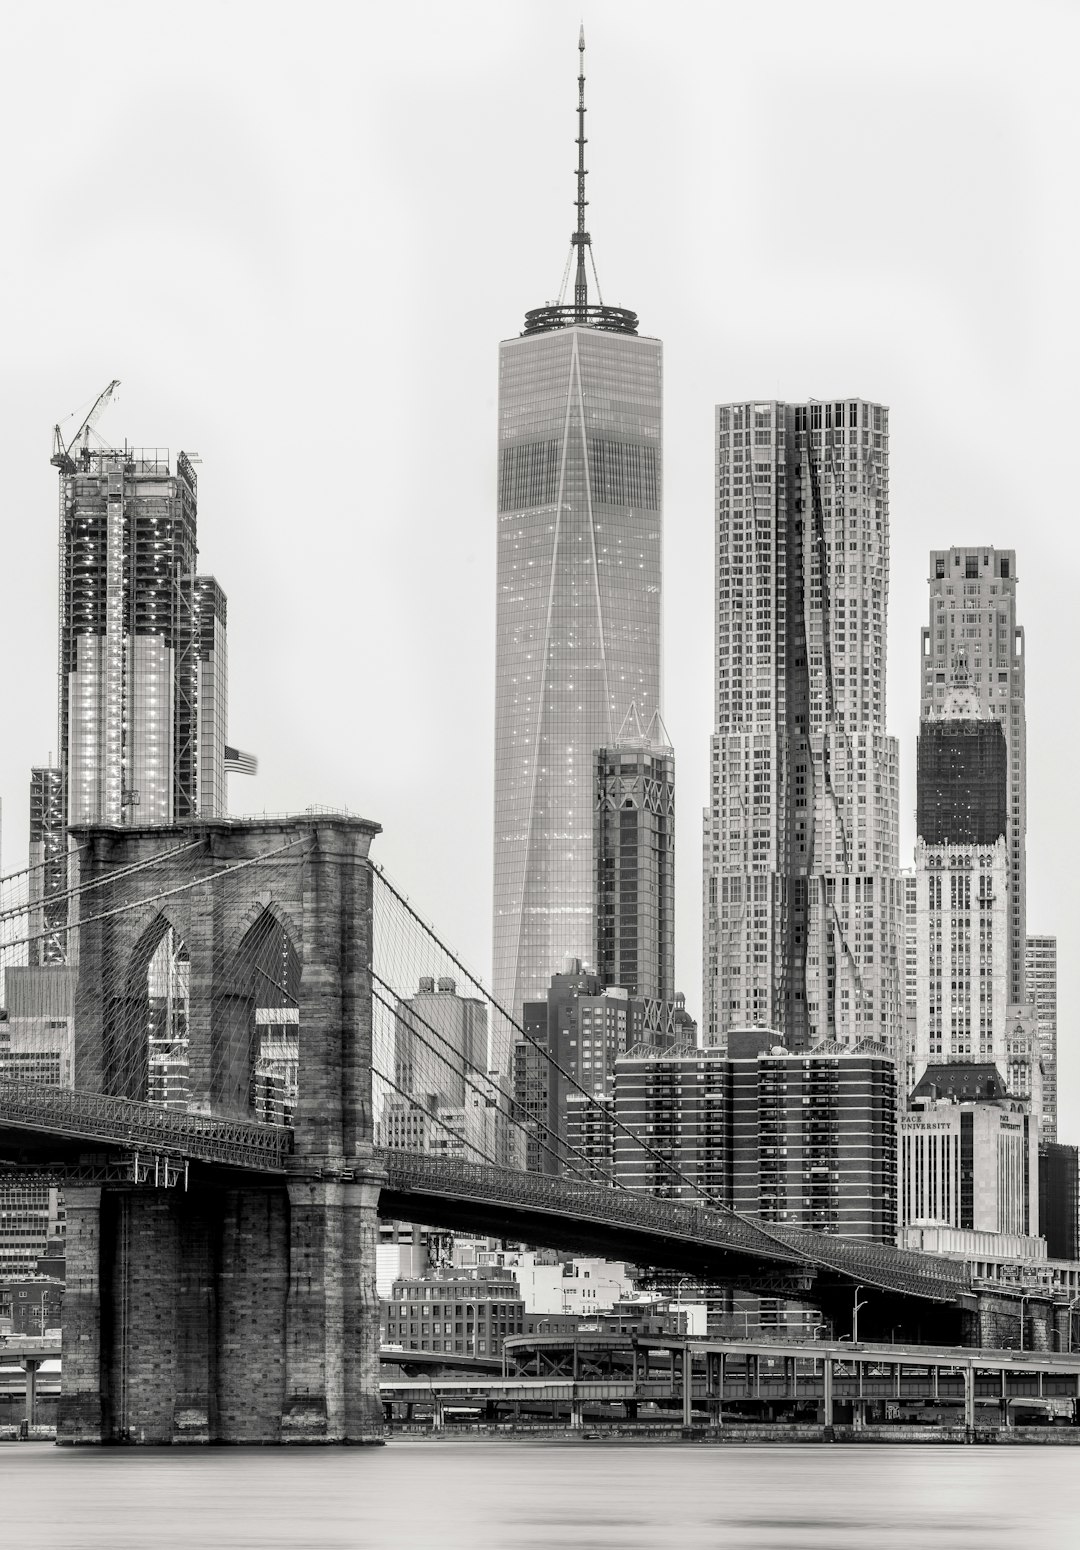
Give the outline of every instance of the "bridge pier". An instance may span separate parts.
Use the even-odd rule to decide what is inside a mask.
[[[378,1378],[379,1311],[374,1282],[380,1176],[371,1171],[349,1181],[300,1178],[283,1185],[191,1192],[69,1187],[68,1295],[63,1336],[64,1378],[58,1417],[58,1441],[68,1444],[111,1442],[167,1443],[364,1442],[382,1437]]]
[[[62,1347],[62,1386],[58,1414],[58,1441],[75,1444],[94,1444],[103,1442],[100,1282],[101,1266],[101,1187],[67,1186],[65,1192],[67,1229],[66,1248],[66,1271]]]
[[[1035,1351],[1044,1352],[1051,1350],[1054,1344],[1052,1333],[1054,1321],[1054,1306],[1048,1299],[1038,1298],[1029,1298],[1025,1306],[1028,1317],[1026,1322],[1025,1339],[1025,1348]]]
[[[321,1181],[304,1178],[290,1180],[288,1187],[290,1227],[285,1396],[280,1429],[282,1442],[318,1442],[365,1441],[381,1436],[381,1409],[378,1393],[379,1305],[374,1283],[379,1177],[373,1173],[359,1182]]]
[[[82,1094],[133,1104],[146,1121],[149,1045],[130,1031],[145,1026],[148,957],[168,927],[185,943],[188,961],[188,1113],[256,1129],[251,1103],[259,1044],[252,931],[276,931],[293,976],[277,988],[299,1028],[299,1064],[291,1156],[280,1146],[251,1154],[199,1153],[200,1127],[175,1110],[161,1117],[165,1150],[186,1159],[182,1179],[66,1186],[69,1238],[58,1441],[69,1444],[112,1442],[340,1443],[381,1439],[382,1417],[378,1378],[379,1309],[375,1286],[378,1199],[385,1177],[372,1152],[372,875],[366,858],[377,826],[345,815],[327,814],[240,824],[205,820],[176,830],[185,859],[180,868],[162,851],[166,830],[104,827],[80,829],[82,881],[108,887],[109,910],[82,927],[75,1011],[75,1081]],[[86,1150],[102,1147],[91,1129]]]

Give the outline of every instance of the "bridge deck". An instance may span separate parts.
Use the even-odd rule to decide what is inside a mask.
[[[851,1284],[941,1304],[954,1304],[972,1292],[969,1271],[962,1261],[763,1222],[724,1209],[653,1197],[582,1182],[421,1153],[388,1151],[377,1154],[388,1172],[380,1212],[436,1225],[483,1228],[544,1245],[587,1244],[597,1252],[738,1281],[765,1294],[817,1301],[827,1286]],[[29,1137],[63,1139],[90,1147],[115,1145],[195,1162],[223,1165],[263,1174],[284,1175],[294,1142],[290,1129],[250,1121],[168,1110],[146,1103],[72,1090],[0,1082],[0,1129]]]
[[[265,1173],[284,1173],[286,1158],[293,1148],[291,1130],[261,1123],[166,1109],[144,1102],[36,1084],[4,1082],[0,1083],[0,1124],[4,1129],[100,1145],[120,1145],[128,1149],[141,1149],[182,1160],[222,1164]]]
[[[673,1266],[672,1248],[680,1249],[679,1265],[699,1262],[702,1269],[734,1268],[773,1290],[804,1297],[820,1289],[822,1272],[839,1281],[949,1304],[971,1291],[969,1273],[962,1261],[760,1222],[736,1213],[592,1185],[576,1179],[535,1174],[419,1153],[387,1151],[381,1153],[388,1174],[383,1215],[396,1214],[437,1225],[459,1218],[503,1223],[504,1233],[540,1243],[594,1229],[599,1243],[602,1234],[637,1245],[642,1262]]]

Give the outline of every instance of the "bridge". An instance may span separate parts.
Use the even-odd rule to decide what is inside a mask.
[[[36,921],[32,891],[0,913],[26,926],[3,946],[12,1051],[32,1024],[38,1065],[42,1025],[57,1029],[57,1069],[71,1077],[0,1082],[0,1166],[62,1179],[67,1209],[67,1272],[59,1440],[362,1442],[381,1435],[378,1304],[373,1270],[379,1215],[615,1257],[693,1275],[717,1284],[849,1314],[857,1287],[868,1300],[861,1322],[868,1334],[901,1326],[910,1337],[982,1345],[1063,1343],[1068,1311],[1046,1291],[977,1288],[961,1262],[801,1230],[737,1214],[675,1176],[682,1200],[629,1193],[553,1134],[539,1136],[544,1151],[559,1154],[559,1174],[530,1174],[499,1159],[499,1143],[423,1112],[424,1127],[442,1126],[441,1153],[376,1147],[375,1110],[389,1099],[418,1108],[391,1055],[395,1027],[420,976],[455,972],[487,1007],[494,1048],[525,1036],[368,857],[377,826],[350,814],[314,812],[294,817],[75,830],[66,901],[77,924],[78,974],[70,1019],[50,1017],[57,992],[48,968],[18,961],[54,932]],[[443,1090],[452,1080],[511,1130],[519,1123],[506,1096],[428,1020],[408,1013],[415,1090]]]

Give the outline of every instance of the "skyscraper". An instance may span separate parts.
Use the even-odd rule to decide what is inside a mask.
[[[624,987],[629,994],[659,1004],[674,1005],[674,757],[658,715],[648,732],[643,731],[633,708],[614,746],[596,750],[596,812],[594,833],[596,864],[596,969],[604,985]]]
[[[962,647],[952,673],[949,697],[938,703],[938,714],[921,722],[918,749],[917,790],[916,902],[917,974],[914,1079],[920,1081],[926,1066],[960,1062],[994,1063],[1004,1079],[1007,1073],[1008,964],[1007,747],[1002,727],[995,718],[981,714],[978,699],[970,689]]]
[[[77,466],[61,470],[60,675],[60,764],[67,824],[170,822],[200,813],[200,786],[208,797],[224,784],[207,766],[224,755],[224,729],[199,726],[200,625],[214,614],[200,604],[200,592],[220,599],[219,617],[223,620],[224,597],[209,578],[196,577],[196,474],[182,451],[172,467],[166,448],[84,451]],[[215,719],[225,716],[224,696],[214,708]],[[202,804],[203,817],[217,812]]]
[[[903,1028],[902,963],[903,885],[898,873],[898,745],[885,731],[886,643],[889,564],[888,497],[888,410],[860,399],[795,404],[753,400],[716,409],[716,566],[715,729],[711,747],[711,788],[704,835],[704,1032],[706,1045],[723,1047],[728,1027],[747,1023],[776,1027],[796,1052],[819,1040],[879,1041],[899,1055]]]
[[[255,758],[227,746],[226,598],[215,578],[196,574],[197,479],[190,459],[181,451],[172,465],[167,448],[90,448],[87,433],[116,385],[114,381],[99,398],[80,432],[81,445],[64,446],[58,427],[54,457],[60,485],[59,666],[59,755],[56,765],[32,770],[30,842],[32,921],[31,962],[60,963],[67,959],[67,826],[88,823],[169,823],[195,816],[221,816],[227,811],[226,772],[255,773]]]
[[[1026,894],[1026,739],[1023,629],[1016,624],[1016,567],[1014,551],[984,546],[960,546],[930,553],[930,618],[922,633],[922,719],[926,722],[946,698],[953,664],[962,653],[968,667],[968,686],[983,716],[994,716],[1003,726],[1008,753],[1008,791],[1006,825],[1008,860],[1008,1002],[1019,1005],[1025,1001]]]
[[[1042,1071],[1042,1141],[1057,1142],[1057,936],[1028,936],[1026,942],[1026,990],[1035,1010],[1036,1035]]]
[[[544,999],[551,975],[570,957],[590,960],[595,944],[594,751],[612,744],[633,702],[646,727],[660,706],[662,533],[661,522],[661,344],[638,336],[635,313],[589,299],[587,264],[593,253],[585,223],[584,42],[582,37],[578,113],[577,226],[571,241],[576,260],[573,298],[528,311],[523,334],[500,345],[497,563],[493,975],[496,999],[517,1018],[525,1002]],[[509,1051],[493,1050],[493,1061],[507,1074]]]

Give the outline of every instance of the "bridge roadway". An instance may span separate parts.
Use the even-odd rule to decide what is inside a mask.
[[[849,1306],[855,1286],[883,1294],[889,1303],[869,1313],[881,1333],[899,1322],[911,1334],[913,1306],[921,1304],[927,1317],[923,1334],[955,1335],[932,1310],[975,1313],[979,1304],[963,1261],[761,1222],[728,1210],[645,1196],[578,1181],[418,1153],[385,1150],[371,1159],[386,1172],[377,1210],[384,1217],[517,1239],[540,1246],[586,1252],[677,1271],[757,1294],[809,1302],[832,1313]],[[28,1084],[2,1083],[0,1087],[0,1155],[27,1166],[53,1166],[87,1182],[88,1157],[107,1166],[108,1153],[87,1154],[89,1148],[123,1148],[134,1183],[175,1183],[193,1167],[205,1178],[286,1179],[294,1140],[288,1129],[245,1121],[164,1110],[144,1102]]]
[[[639,1405],[653,1403],[668,1411],[681,1408],[684,1428],[705,1411],[711,1424],[723,1425],[725,1404],[777,1420],[779,1406],[794,1410],[813,1404],[825,1426],[835,1424],[838,1405],[848,1406],[856,1426],[875,1410],[884,1419],[884,1406],[955,1407],[967,1429],[987,1420],[985,1406],[996,1407],[989,1424],[1010,1424],[1010,1405],[1027,1402],[1032,1408],[1068,1410],[1074,1427],[1080,1420],[1080,1355],[907,1345],[834,1342],[640,1338],[620,1342],[617,1336],[578,1336],[574,1339],[523,1337],[507,1342],[506,1364],[546,1346],[570,1354],[573,1374],[505,1375],[496,1379],[430,1377],[382,1382],[379,1390],[389,1418],[394,1405],[430,1407],[435,1428],[442,1428],[447,1410],[482,1410],[489,1420],[498,1418],[498,1406],[550,1406],[552,1416],[568,1411],[572,1428],[583,1426],[585,1405],[621,1405],[632,1420]],[[595,1369],[602,1350],[612,1369],[605,1374]]]

